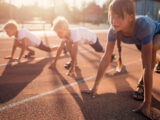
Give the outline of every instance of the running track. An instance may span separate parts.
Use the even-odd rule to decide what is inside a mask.
[[[68,55],[61,55],[56,68],[52,70],[48,68],[50,64],[55,57],[55,51],[50,54],[46,53],[35,48],[36,54],[34,59],[29,60],[23,59],[19,65],[15,62],[9,63],[10,62],[3,57],[10,55],[12,46],[13,40],[3,36],[0,39],[0,120],[147,120],[142,116],[132,112],[132,109],[136,108],[141,102],[134,101],[131,97],[131,95],[136,86],[138,79],[140,76],[142,71],[141,66],[140,53],[136,50],[135,46],[131,45],[122,44],[122,57],[124,65],[122,73],[116,73],[115,69],[116,65],[116,60],[109,66],[100,84],[98,92],[99,95],[94,98],[90,96],[81,93],[80,91],[84,89],[89,89],[93,86],[95,79],[100,59],[103,54],[97,53],[88,45],[80,45],[79,49],[78,58],[78,66],[76,69],[76,77],[71,77],[66,75],[67,70],[63,66],[66,62],[70,60]],[[160,81],[159,79],[160,75],[154,72],[153,95],[153,106],[160,109]],[[39,35],[45,43],[51,46],[54,45],[59,44],[59,40],[54,33],[46,33],[44,37],[44,32],[34,33]],[[100,41],[105,48],[106,40],[106,31],[94,31],[98,34]],[[17,58],[19,54],[19,48],[15,55]],[[117,49],[115,46],[115,52],[117,55]]]

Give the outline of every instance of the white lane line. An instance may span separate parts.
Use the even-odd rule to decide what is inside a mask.
[[[92,76],[90,76],[86,78],[73,82],[67,85],[62,86],[60,87],[47,92],[36,95],[22,100],[17,102],[6,105],[0,108],[0,111],[4,111],[3,110],[11,108],[19,105],[22,104],[26,103],[33,100],[37,99],[41,97],[45,97],[44,96],[52,94],[56,92],[70,87],[76,85],[85,81],[91,80],[92,79],[96,77],[96,75]],[[138,60],[136,61],[131,62],[129,63],[123,65],[126,66],[139,62],[141,60]],[[106,71],[106,73],[108,73],[116,69],[114,68],[111,69]]]

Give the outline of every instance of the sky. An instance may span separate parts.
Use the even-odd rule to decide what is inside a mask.
[[[32,5],[36,3],[40,6],[46,8],[51,6],[52,4],[53,6],[55,1],[55,4],[61,4],[61,2],[62,0],[3,0],[5,1],[15,5],[19,7],[21,7],[21,5]],[[108,0],[64,0],[70,7],[76,6],[74,7],[80,8],[83,4],[84,2],[88,3],[94,1],[97,5],[101,6]]]

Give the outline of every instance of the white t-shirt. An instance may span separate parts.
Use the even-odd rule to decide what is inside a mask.
[[[94,44],[95,43],[97,39],[97,35],[93,32],[90,30],[86,28],[81,28],[83,27],[79,28],[74,28],[70,29],[70,31],[71,39],[73,43],[77,42],[81,43]],[[62,39],[63,42],[65,39]]]
[[[21,44],[21,41],[25,38],[27,38],[27,44],[28,42],[27,46],[31,46],[38,47],[39,46],[41,42],[40,38],[39,38],[27,30],[24,29],[18,30],[18,34],[16,38]]]

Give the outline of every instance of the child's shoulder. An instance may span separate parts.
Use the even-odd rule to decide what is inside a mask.
[[[136,16],[136,24],[140,25],[141,26],[146,26],[147,24],[151,24],[155,22],[154,20],[149,17],[145,16]]]
[[[145,16],[138,16],[136,19],[136,29],[135,29],[137,36],[143,37],[153,34],[154,30],[155,32],[156,24],[155,25],[156,21],[155,21],[149,17]]]
[[[137,29],[146,31],[147,30],[152,30],[155,26],[155,24],[153,24],[157,21],[155,21],[149,17],[145,16],[137,16],[136,19],[136,27]]]

